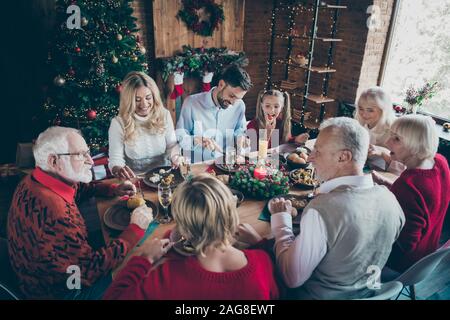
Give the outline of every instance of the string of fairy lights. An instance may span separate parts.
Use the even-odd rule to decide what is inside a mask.
[[[334,9],[330,25],[329,39],[334,39],[337,32],[338,9],[347,8],[344,6],[340,6],[340,0],[336,0],[336,3],[330,5],[323,1],[318,0],[314,0],[314,4],[283,2],[274,0],[269,30],[271,37],[268,43],[269,48],[269,58],[267,62],[267,68],[265,86],[266,90],[274,88],[287,91],[292,90],[291,96],[297,96],[302,98],[302,102],[300,110],[300,125],[304,127],[305,112],[309,95],[312,94],[309,90],[312,63],[314,54],[314,43],[317,39],[318,21],[318,10],[321,8],[327,8]],[[285,66],[284,80],[289,80],[289,76],[293,68],[297,70],[300,68],[305,70],[305,76],[303,94],[298,92],[298,88],[292,89],[283,88],[273,81],[273,64],[277,63],[284,64]],[[315,122],[318,123],[322,121],[326,115],[325,103],[335,101],[327,96],[331,71],[334,64],[333,59],[334,45],[335,41],[331,40],[327,56],[327,61],[324,67],[325,71],[322,80],[322,87],[320,99],[314,101],[320,105],[320,110],[319,117],[316,117]],[[307,65],[307,67],[293,64],[292,52],[294,39],[308,40]],[[286,57],[284,60],[278,59],[274,59],[274,45],[275,39],[283,39],[288,40]],[[296,27],[301,24],[296,23],[296,18],[300,15],[312,15],[313,15],[309,32],[307,32],[307,23],[304,24],[303,35],[296,34]],[[288,26],[286,34],[277,32],[277,16],[283,13],[285,10],[288,14]],[[292,106],[294,112],[299,109]]]

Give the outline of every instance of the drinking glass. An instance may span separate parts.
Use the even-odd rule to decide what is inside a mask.
[[[191,176],[191,160],[188,158],[183,157],[183,158],[180,163],[179,170],[180,168],[180,172],[184,179],[185,180],[187,179],[190,174]]]
[[[225,157],[225,163],[228,170],[232,170],[233,169],[236,162],[236,151],[234,147],[228,147],[226,148]]]
[[[316,170],[313,166],[311,176],[313,185],[313,189],[312,192],[308,194],[308,197],[311,198],[315,197],[316,188],[319,186],[319,181],[317,179]]]
[[[163,209],[164,214],[162,216],[158,215],[157,221],[161,224],[165,224],[169,223],[173,220],[172,219],[169,215],[168,210],[169,205],[171,204],[172,198],[172,190],[170,186],[166,184],[162,183],[161,183],[159,184],[158,185],[158,199]]]

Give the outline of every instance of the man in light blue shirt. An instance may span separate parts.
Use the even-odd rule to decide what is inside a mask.
[[[223,152],[227,146],[234,146],[235,142],[239,146],[247,146],[248,143],[245,134],[246,128],[245,105],[242,99],[252,85],[250,78],[247,72],[235,65],[231,65],[222,74],[217,86],[206,92],[195,94],[187,97],[183,103],[180,116],[177,125],[176,135],[181,147],[185,150],[194,150],[193,157],[193,162],[197,162],[216,158],[222,156]]]

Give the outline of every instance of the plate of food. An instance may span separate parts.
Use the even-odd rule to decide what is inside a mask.
[[[169,239],[173,244],[173,249],[178,253],[184,256],[190,256],[195,255],[195,251],[189,241],[184,239],[179,233],[177,229],[176,228],[171,231]]]
[[[145,204],[153,210],[153,216],[156,216],[157,212],[157,206],[151,201],[143,198],[139,196],[134,196],[136,197],[131,197],[127,200],[121,200],[115,204],[111,207],[107,209],[103,217],[103,220],[106,226],[114,230],[122,231],[126,229],[130,223],[131,215],[132,211],[140,205]]]
[[[219,160],[222,158],[218,158],[214,163],[215,167],[220,170],[227,173],[234,173],[239,171],[242,164],[245,164],[245,162],[244,162],[241,164],[235,163],[237,164],[231,165],[226,165],[223,161]]]
[[[302,146],[303,147],[298,147],[295,151],[288,153],[283,154],[283,156],[282,156],[285,160],[287,164],[291,169],[306,168],[310,165],[310,164],[308,160],[310,153],[311,155],[311,151],[309,148]]]
[[[237,202],[237,207],[239,207],[241,205],[244,200],[244,195],[241,191],[233,189],[230,189],[230,190],[235,198],[236,198]]]
[[[182,176],[178,169],[174,169],[169,166],[159,166],[161,167],[156,167],[148,171],[145,175],[143,180],[146,185],[153,188],[158,188],[158,183],[164,182],[174,188],[179,184],[184,181]]]
[[[314,179],[313,174],[313,169],[305,169],[301,168],[299,169],[295,169],[290,172],[289,176],[293,184],[296,185],[307,187],[313,187],[316,185],[318,185],[318,181]]]
[[[293,224],[299,224],[300,220],[301,213],[302,213],[304,209],[308,204],[311,199],[306,195],[285,194],[283,195],[279,195],[269,200],[264,208],[264,209],[260,216],[259,215],[259,220],[268,221],[270,221],[270,213],[268,207],[268,205],[273,199],[278,198],[283,198],[286,200],[290,200],[295,211],[293,213]]]

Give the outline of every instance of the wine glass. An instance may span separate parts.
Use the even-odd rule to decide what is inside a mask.
[[[158,215],[157,221],[161,224],[165,224],[169,223],[173,220],[172,219],[169,215],[168,210],[169,205],[171,204],[172,198],[172,190],[170,186],[164,183],[160,183],[159,185],[158,183],[158,199],[160,203],[163,208],[163,212],[164,212],[163,216]]]
[[[236,162],[236,151],[234,147],[228,147],[226,148],[225,157],[225,163],[228,170],[232,170],[233,169]]]
[[[179,167],[181,175],[183,176],[184,180],[186,180],[191,173],[191,160],[188,158],[183,157],[183,158],[180,163],[180,167]]]
[[[318,187],[319,183],[317,179],[316,170],[313,166],[311,174],[311,178],[313,186],[313,188],[312,192],[308,194],[309,199],[310,198],[313,198],[315,196],[316,188]]]

